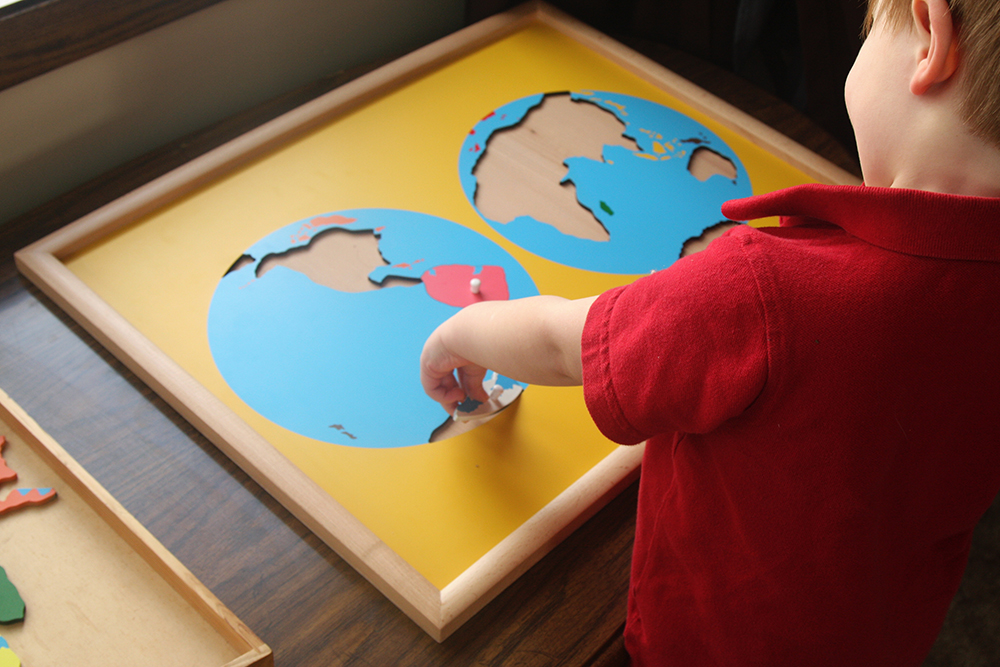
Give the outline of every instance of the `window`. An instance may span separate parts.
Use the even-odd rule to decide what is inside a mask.
[[[0,91],[21,82],[216,3],[220,0],[21,0],[11,4],[12,0],[0,0],[8,4],[0,5]]]

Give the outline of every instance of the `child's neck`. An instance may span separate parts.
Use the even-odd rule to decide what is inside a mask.
[[[887,171],[889,186],[971,196],[1000,197],[1000,148],[972,134],[955,113],[928,115],[922,118],[913,132],[909,133],[906,143],[894,156],[894,165]]]

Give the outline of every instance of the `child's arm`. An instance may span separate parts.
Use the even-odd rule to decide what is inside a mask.
[[[435,330],[425,344],[421,358],[421,382],[429,396],[443,405],[450,414],[467,395],[480,402],[488,399],[481,385],[487,369],[529,384],[554,385],[578,385],[582,383],[581,353],[581,337],[588,310],[596,297],[572,301],[549,295],[509,301],[488,301],[466,307]]]

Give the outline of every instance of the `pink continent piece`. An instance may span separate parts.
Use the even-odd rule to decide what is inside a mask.
[[[311,218],[306,224],[307,227],[316,228],[325,227],[335,225],[346,225],[355,222],[357,218],[350,218],[335,214],[329,214],[327,215],[322,215]]]
[[[292,234],[291,239],[292,243],[303,242],[310,240],[309,230],[338,225],[346,225],[355,222],[357,218],[350,218],[334,214],[316,216],[306,221],[301,225],[297,234]]]
[[[474,267],[466,265],[440,265],[427,271],[420,277],[429,295],[436,300],[460,308],[482,301],[501,300],[509,300],[509,291],[503,267],[492,265],[483,266],[478,274]],[[479,279],[480,283],[478,295],[469,286],[473,278]]]

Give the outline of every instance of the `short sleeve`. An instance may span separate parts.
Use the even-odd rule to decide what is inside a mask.
[[[768,370],[767,319],[748,252],[753,252],[753,229],[739,228],[714,241],[706,250],[677,261],[669,268],[601,295],[590,308],[582,337],[583,384],[587,406],[598,428],[611,440],[624,444],[636,444],[654,435],[671,432],[705,433],[743,412],[763,390]]]

